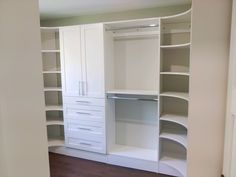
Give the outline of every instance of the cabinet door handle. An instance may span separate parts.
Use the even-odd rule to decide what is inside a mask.
[[[91,115],[91,113],[83,112],[76,112],[77,114],[90,115]]]
[[[92,131],[92,129],[88,128],[78,127],[78,129],[88,131]]]

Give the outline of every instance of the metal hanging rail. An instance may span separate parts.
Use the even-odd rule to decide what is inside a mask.
[[[134,26],[128,27],[116,28],[106,29],[106,31],[115,31],[124,30],[137,29],[152,28],[160,27],[159,26],[159,24],[155,24],[157,25],[151,25],[153,26],[147,25],[143,26],[145,25],[141,26],[140,25],[138,26]]]
[[[140,98],[126,97],[112,96],[107,96],[108,99],[125,100],[140,101],[156,101],[154,102],[158,101],[158,99],[152,98]]]

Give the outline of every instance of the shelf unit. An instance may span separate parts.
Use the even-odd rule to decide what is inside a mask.
[[[191,32],[191,8],[190,10],[181,14],[162,18],[160,20],[160,73],[159,106],[160,131],[159,138],[160,149],[159,152],[159,171],[170,175],[177,176],[186,177],[187,170],[187,153],[188,145],[187,147],[188,117],[189,87],[190,65]],[[173,170],[165,170],[170,168]]]
[[[41,31],[42,59],[43,66],[42,70],[44,81],[44,86],[45,106],[46,122],[48,138],[48,147],[60,146],[64,146],[64,125],[63,114],[62,99],[61,76],[61,64],[60,57],[59,34],[59,28],[41,27]]]

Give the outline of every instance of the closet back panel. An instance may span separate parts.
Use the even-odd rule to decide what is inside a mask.
[[[61,75],[59,74],[44,74],[44,86],[47,87],[61,87]]]
[[[157,148],[158,138],[157,114],[157,103],[153,102],[141,101],[119,101],[117,100],[115,104],[116,130],[116,143],[119,144],[144,148],[155,149]]]
[[[45,104],[48,105],[62,105],[62,96],[61,92],[54,91],[52,92],[45,92]]]
[[[60,139],[64,137],[64,127],[60,125],[49,125],[51,126],[47,126],[48,139],[52,139],[57,138],[58,140],[58,138]]]
[[[189,72],[189,64],[190,50],[188,49],[162,49],[161,52],[161,71],[164,72]]]
[[[59,32],[57,31],[51,30],[53,31],[43,31],[42,29],[41,34],[41,40],[42,50],[59,50]]]
[[[118,39],[114,40],[114,54],[115,62],[114,60],[115,76],[115,88],[118,89],[142,90],[158,90],[158,67],[159,69],[158,62],[158,37],[147,37],[145,38],[140,38]]]
[[[162,75],[161,78],[161,92],[175,91],[180,92],[188,92],[189,90],[189,78],[188,76],[170,75]]]
[[[168,114],[174,114],[183,115],[187,116],[188,114],[188,102],[185,100],[180,99],[176,98],[168,97],[161,97],[160,100],[162,102],[162,106],[160,111],[162,115],[163,114],[165,113]]]
[[[60,61],[60,54],[58,53],[43,53],[43,71],[60,71],[60,66],[61,68]]]

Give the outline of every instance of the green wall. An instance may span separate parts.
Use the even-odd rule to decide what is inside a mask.
[[[190,8],[190,5],[184,5],[180,6],[160,7],[153,8],[136,10],[120,12],[112,13],[101,14],[91,15],[79,16],[75,17],[71,17],[56,19],[41,20],[41,26],[64,26],[71,25],[84,24],[101,22],[105,22],[121,20],[135,19],[144,18],[158,17],[163,16],[176,14],[185,11]]]

